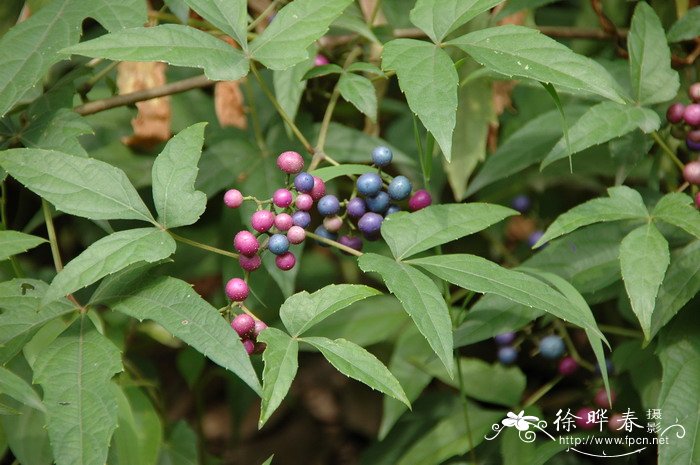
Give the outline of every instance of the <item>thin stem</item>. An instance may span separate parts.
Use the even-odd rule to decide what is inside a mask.
[[[258,17],[253,20],[250,24],[247,29],[249,31],[253,31],[258,24],[269,17],[270,14],[275,10],[277,6],[280,2],[280,0],[273,0],[259,15]]]
[[[224,250],[183,237],[176,234],[171,231],[167,231],[175,240],[203,250],[218,254],[232,258],[238,259],[239,255],[235,253]]]
[[[557,376],[544,385],[527,398],[521,407],[526,408],[534,404],[546,394],[553,388],[563,379],[563,375],[557,375]]]
[[[354,249],[353,249],[333,240],[326,238],[310,232],[306,232],[306,236],[328,245],[329,245],[343,251],[355,256],[359,257],[363,255],[363,253]]]
[[[635,338],[643,338],[643,334],[639,331],[631,329],[616,326],[612,325],[598,324],[598,327],[602,332],[626,337]],[[566,327],[579,328],[575,325],[570,323],[566,323]]]
[[[470,423],[469,411],[467,401],[462,369],[457,350],[455,350],[455,359],[457,366],[458,381],[459,385],[460,395],[467,434],[467,438],[471,462],[475,464],[477,463],[476,453],[474,449],[474,445]]]
[[[655,131],[650,134],[654,140],[659,146],[666,155],[675,163],[678,168],[682,171],[685,165],[680,161],[676,155],[668,146],[663,140],[657,131]]]
[[[96,83],[106,76],[115,68],[119,65],[120,61],[114,61],[109,64],[93,76],[83,85],[79,91],[79,94],[84,97],[90,92]]]
[[[57,238],[50,208],[48,202],[42,198],[42,208],[44,216],[53,259],[56,272],[60,272],[63,268],[63,264],[60,255]]]
[[[578,364],[587,369],[591,371],[595,370],[594,366],[582,358],[578,352],[575,345],[571,339],[568,333],[564,324],[559,320],[554,320],[554,325],[557,331],[562,338],[571,356]]]

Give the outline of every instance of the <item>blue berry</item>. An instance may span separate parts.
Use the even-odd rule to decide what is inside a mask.
[[[498,358],[501,363],[505,365],[510,365],[514,363],[517,359],[518,355],[516,349],[510,346],[504,346],[498,349]]]
[[[525,213],[529,210],[531,206],[531,200],[527,195],[521,194],[513,198],[511,202],[511,206],[516,210],[521,213]]]
[[[537,242],[541,239],[544,234],[544,232],[540,230],[537,230],[532,233],[528,236],[527,242],[530,247],[534,247]],[[544,246],[539,246],[542,247]]]
[[[551,359],[556,359],[560,357],[564,354],[565,348],[564,341],[558,336],[554,335],[550,335],[545,337],[540,341],[539,346],[539,350],[541,355],[546,358]]]
[[[366,213],[366,206],[365,202],[362,198],[354,197],[347,203],[347,207],[346,207],[348,215],[353,218],[359,218]]]
[[[374,148],[371,155],[373,162],[376,166],[382,167],[386,166],[391,163],[393,156],[392,151],[387,147],[383,146],[379,146]]]
[[[358,226],[361,232],[370,237],[372,237],[380,231],[381,225],[383,218],[381,215],[372,212],[368,212],[359,219]]]
[[[311,217],[309,213],[305,211],[296,211],[292,216],[293,221],[294,225],[304,228],[308,227],[311,222]]]
[[[335,240],[337,239],[337,234],[329,232],[326,228],[321,225],[319,225],[314,231],[316,235],[326,238],[326,239]],[[316,241],[318,245],[325,247],[328,247],[328,245],[319,241]]]
[[[516,335],[512,332],[508,332],[500,334],[499,334],[494,337],[495,341],[498,345],[508,345],[512,343],[515,339]]]
[[[373,196],[377,194],[381,189],[382,185],[382,181],[380,176],[376,173],[365,173],[360,176],[357,180],[356,184],[358,192],[365,196]]]
[[[321,215],[328,216],[335,215],[339,211],[340,207],[338,199],[333,195],[325,195],[318,201],[317,206],[318,211]]]
[[[297,190],[298,191],[304,193],[308,193],[312,190],[314,185],[314,181],[313,176],[305,172],[301,172],[296,176],[294,180],[294,184]]]
[[[366,198],[366,204],[370,211],[377,213],[384,213],[388,209],[390,200],[389,196],[386,192],[380,191],[374,196]]]
[[[407,177],[403,176],[396,176],[391,182],[388,187],[388,193],[392,200],[403,200],[409,197],[411,193],[412,187],[411,183]]]
[[[273,254],[277,255],[281,255],[287,252],[289,248],[289,241],[286,235],[280,234],[273,234],[269,239],[268,244],[268,248]]]
[[[401,211],[401,208],[398,206],[394,204],[391,204],[388,208],[385,214],[385,217],[390,215]]]

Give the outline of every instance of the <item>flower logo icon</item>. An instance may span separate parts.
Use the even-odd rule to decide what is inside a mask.
[[[532,423],[530,422],[537,422],[540,418],[533,416],[524,416],[524,410],[521,410],[517,415],[512,412],[507,412],[507,418],[502,420],[502,424],[507,427],[515,427],[520,431],[527,431]]]

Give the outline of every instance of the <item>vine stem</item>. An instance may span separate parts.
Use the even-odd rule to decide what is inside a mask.
[[[250,24],[247,29],[249,31],[253,31],[257,25],[264,20],[275,10],[277,6],[280,2],[280,0],[273,0]]]
[[[556,319],[554,321],[554,325],[557,331],[564,341],[566,346],[570,353],[572,358],[581,366],[591,371],[595,370],[594,366],[582,358],[578,352],[575,345],[571,339],[565,326],[560,320]]]
[[[328,245],[329,245],[343,251],[355,256],[359,257],[363,255],[363,253],[354,249],[353,249],[333,240],[325,238],[314,233],[306,232],[306,236]]]
[[[238,259],[239,255],[238,254],[221,249],[186,238],[178,235],[168,230],[167,232],[177,241],[187,244],[194,247],[214,253],[232,258]]]
[[[659,146],[666,155],[675,163],[678,168],[682,171],[685,165],[680,161],[676,155],[668,146],[659,135],[658,131],[655,131],[650,134],[654,140]]]
[[[526,408],[534,404],[546,394],[553,388],[563,379],[563,375],[557,375],[557,376],[541,387],[525,400],[523,404],[523,408]]]

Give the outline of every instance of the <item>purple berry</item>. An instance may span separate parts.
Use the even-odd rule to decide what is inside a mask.
[[[245,350],[248,355],[252,355],[254,353],[255,349],[255,345],[253,341],[249,339],[245,339],[241,341]]]
[[[517,335],[513,332],[505,332],[507,333],[502,333],[495,336],[494,338],[495,342],[499,345],[508,345],[512,343],[515,339]]]
[[[244,255],[239,255],[239,264],[243,270],[251,272],[257,270],[261,265],[262,261],[260,255],[255,255],[248,257]]]
[[[257,253],[259,248],[259,244],[257,239],[251,232],[247,231],[240,231],[235,235],[234,240],[234,248],[241,254],[247,256],[252,256]]]
[[[286,271],[290,270],[294,267],[296,263],[296,259],[293,253],[287,252],[281,255],[280,255],[275,258],[275,262],[277,266],[280,270]]]
[[[305,193],[309,193],[313,188],[314,184],[314,180],[313,176],[306,172],[301,172],[296,176],[294,180],[294,184],[298,192]]]
[[[683,119],[685,109],[685,105],[681,103],[674,103],[668,107],[666,115],[667,120],[671,123],[674,124],[680,123]]]
[[[318,211],[321,215],[328,216],[335,215],[339,211],[340,207],[339,202],[337,197],[333,195],[324,195],[317,203],[317,207]]]
[[[236,316],[231,322],[231,326],[236,332],[240,337],[244,337],[248,335],[254,331],[256,321],[249,315],[244,313]]]
[[[611,388],[610,393],[610,398],[609,400],[606,390],[601,388],[596,393],[594,397],[594,403],[598,406],[602,408],[610,408],[611,404],[615,402],[616,394]]]
[[[385,217],[390,215],[401,211],[401,208],[398,206],[394,204],[390,204],[388,208],[385,213]]]
[[[275,227],[280,231],[284,232],[290,229],[294,225],[292,216],[286,213],[281,213],[276,216],[274,222]]]
[[[393,155],[392,151],[388,147],[382,146],[378,146],[373,149],[371,154],[372,160],[375,165],[379,167],[383,167],[388,165],[392,162]]]
[[[409,197],[412,189],[412,185],[408,178],[404,176],[396,176],[390,183],[387,190],[389,196],[392,200],[396,200],[398,201],[403,200]]]
[[[235,302],[242,302],[247,298],[249,293],[249,289],[247,283],[243,280],[239,278],[233,278],[227,282],[225,289],[226,294],[229,299]]]
[[[539,349],[540,353],[544,358],[551,359],[556,359],[562,356],[565,350],[565,346],[563,340],[558,336],[554,335],[550,335],[545,337],[540,341],[539,345]]]
[[[558,371],[561,375],[565,376],[569,376],[573,374],[578,370],[578,364],[572,357],[568,356],[561,359],[558,366]]]
[[[698,192],[695,196],[695,203],[696,207],[700,209],[700,192]]]
[[[337,238],[337,234],[333,233],[332,233],[326,229],[323,225],[319,225],[315,230],[314,232],[315,234],[324,238],[332,240],[336,240]],[[323,247],[328,247],[328,245],[322,242],[318,241],[316,241],[318,245],[322,246]]]
[[[275,218],[275,214],[268,210],[260,210],[252,214],[251,220],[251,224],[253,228],[260,233],[268,231],[272,227],[274,223]]]
[[[694,151],[700,151],[700,142],[696,142],[692,140],[691,140],[690,137],[686,138],[686,144],[689,150]]]
[[[324,218],[323,223],[324,228],[332,233],[337,233],[341,228],[343,224],[343,220],[338,216],[331,216]]]
[[[288,239],[286,235],[280,234],[273,234],[268,241],[268,248],[273,254],[277,255],[281,255],[287,252],[290,244]]]
[[[511,206],[517,211],[521,213],[526,213],[530,209],[531,205],[531,201],[528,196],[524,194],[520,194],[513,198],[511,202]]]
[[[700,103],[700,82],[697,82],[689,86],[688,90],[688,94],[691,100],[696,103]]]
[[[310,210],[313,205],[313,198],[308,194],[302,193],[297,196],[295,200],[295,206],[300,210],[306,211]]]
[[[381,214],[385,212],[389,208],[390,199],[389,195],[383,191],[379,191],[376,195],[366,198],[366,204],[370,211]]]
[[[595,411],[589,407],[583,407],[576,412],[575,416],[578,417],[575,422],[577,426],[583,429],[594,429],[595,425],[594,421],[589,421],[589,414],[591,414]]]
[[[686,164],[683,170],[683,176],[686,182],[696,185],[700,185],[700,161],[694,161]]]
[[[363,246],[363,242],[361,238],[357,236],[350,236],[344,235],[339,237],[338,242],[348,247],[361,252]]]
[[[361,198],[357,197],[353,197],[347,204],[346,210],[349,216],[353,218],[359,218],[366,213],[366,206],[365,201]]]
[[[285,208],[292,204],[293,198],[292,194],[289,190],[285,189],[277,189],[273,195],[273,202],[277,207],[281,208]]]
[[[304,228],[308,227],[311,222],[311,217],[309,213],[305,211],[298,211],[292,214],[294,225]]]
[[[317,201],[325,195],[325,184],[323,180],[319,177],[313,176],[314,184],[310,194],[313,200]]]
[[[409,209],[412,211],[417,211],[429,206],[430,206],[432,202],[432,198],[428,191],[424,189],[422,189],[415,192],[409,201]]]
[[[317,66],[321,66],[329,64],[329,60],[324,55],[318,54],[317,54],[314,59],[314,66],[319,67]]]
[[[517,358],[517,350],[510,346],[504,346],[498,349],[498,358],[501,363],[505,365],[510,365],[516,362]]]
[[[299,173],[303,168],[304,162],[302,156],[298,153],[294,151],[287,151],[280,154],[277,159],[277,165],[284,173],[290,174]]]
[[[358,178],[356,182],[356,186],[359,193],[365,196],[373,196],[377,194],[380,190],[382,186],[382,181],[380,176],[376,173],[365,173]]]
[[[261,320],[255,320],[254,325],[253,331],[253,335],[256,337],[264,330],[268,328],[268,326]]]
[[[243,202],[243,197],[240,191],[236,189],[229,189],[224,195],[224,202],[227,207],[232,208],[238,208]]]
[[[683,114],[683,118],[688,125],[695,126],[700,126],[700,104],[694,103],[688,105],[685,109]]]
[[[292,226],[287,232],[287,238],[291,244],[298,244],[302,243],[305,239],[306,233],[304,229],[298,226]]]
[[[536,230],[528,236],[527,242],[530,247],[534,247],[537,242],[543,237],[544,233],[544,232],[540,230]]]
[[[380,214],[369,212],[363,215],[358,222],[358,227],[360,231],[369,236],[368,239],[373,236],[380,231],[383,218]]]

